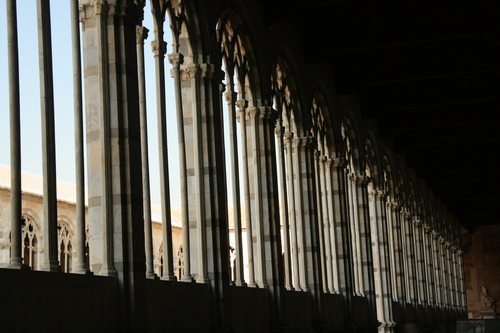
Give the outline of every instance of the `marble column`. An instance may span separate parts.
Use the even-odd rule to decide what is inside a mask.
[[[83,105],[82,73],[81,58],[80,33],[79,14],[78,1],[70,1],[72,37],[73,82],[74,96],[74,124],[75,146],[75,154],[76,216],[75,245],[76,257],[76,261],[72,273],[86,274],[90,272],[85,259],[86,230],[85,211],[85,195],[84,140]]]
[[[56,181],[56,159],[54,106],[53,82],[52,61],[51,26],[50,19],[50,4],[49,0],[37,0],[38,34],[40,71],[40,96],[41,100],[42,140],[43,188],[43,197],[44,225],[43,229],[44,239],[44,261],[41,269],[47,271],[55,272],[59,271],[58,256],[57,233],[57,204]]]
[[[292,264],[291,257],[292,259],[291,250],[292,252],[290,237],[290,218],[288,204],[288,199],[287,172],[286,165],[287,163],[285,150],[284,133],[285,129],[283,125],[283,120],[280,115],[275,131],[277,139],[277,156],[280,180],[279,178],[280,194],[280,204],[281,206],[280,211],[281,213],[282,235],[284,250],[284,268],[285,288],[288,290],[294,290],[292,279]]]
[[[169,171],[167,134],[166,113],[165,65],[165,56],[167,46],[163,36],[164,33],[165,7],[161,5],[159,1],[151,0],[151,8],[153,16],[154,28],[154,39],[151,44],[155,60],[156,92],[157,117],[160,181],[161,210],[162,220],[163,252],[163,273],[162,280],[175,281],[176,278],[174,274],[171,217],[170,195],[169,184]]]
[[[233,217],[233,225],[234,231],[236,256],[235,261],[236,268],[235,281],[234,280],[236,286],[246,286],[244,275],[242,228],[241,201],[240,197],[241,189],[240,185],[238,143],[237,132],[236,109],[235,105],[237,97],[237,93],[233,91],[234,85],[232,72],[231,71],[226,80],[228,89],[224,94],[228,107],[229,138],[230,154],[231,181],[232,187]]]
[[[10,133],[11,188],[10,216],[11,220],[11,247],[9,268],[27,268],[23,265],[22,250],[22,232],[21,228],[22,218],[21,175],[21,134],[20,109],[19,61],[18,46],[17,19],[17,9],[15,0],[7,0],[7,13],[6,17],[7,21],[8,57],[9,95]]]

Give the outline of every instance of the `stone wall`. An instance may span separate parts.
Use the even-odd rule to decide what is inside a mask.
[[[469,316],[470,319],[479,319],[482,306],[482,287],[485,286],[490,294],[497,302],[497,312],[499,312],[500,300],[500,226],[497,225],[485,226],[475,228],[474,233],[462,232],[462,244],[464,251],[464,265]]]

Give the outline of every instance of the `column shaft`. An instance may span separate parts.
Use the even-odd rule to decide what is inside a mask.
[[[40,68],[40,87],[42,130],[42,152],[43,174],[43,194],[44,216],[44,262],[41,270],[52,271],[59,271],[58,260],[57,231],[57,204],[56,181],[55,134],[54,111],[53,81],[52,64],[52,53],[50,23],[50,5],[49,0],[37,0],[39,54]]]
[[[85,187],[84,164],[84,135],[83,112],[82,79],[80,37],[79,14],[78,1],[70,1],[72,36],[73,83],[74,95],[74,130],[75,144],[76,202],[76,228],[75,232],[76,244],[76,262],[73,271],[75,273],[85,274],[90,271],[86,264],[85,255],[86,231],[85,214]]]
[[[9,267],[14,268],[20,268],[23,266],[22,249],[22,232],[21,228],[22,208],[21,183],[21,134],[20,111],[19,72],[19,65],[18,42],[16,0],[6,0],[7,10],[6,14],[8,35],[8,63],[9,85],[10,131],[10,152],[11,174],[11,201],[10,205],[11,213],[11,250]]]

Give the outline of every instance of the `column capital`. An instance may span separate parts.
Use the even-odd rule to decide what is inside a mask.
[[[387,203],[386,201],[386,206],[390,208],[395,211],[397,211],[400,206],[400,204],[398,202],[394,201],[388,201]]]
[[[106,0],[92,0],[89,4],[93,7],[95,15],[106,15],[108,14],[109,6]]]
[[[418,227],[420,227],[422,224],[422,222],[418,216],[413,216],[412,219],[413,224]]]
[[[277,125],[275,128],[275,133],[277,136],[281,136],[282,133],[284,133],[285,128],[286,127]]]
[[[211,79],[215,77],[215,66],[212,64],[207,63],[203,63],[199,65],[201,72],[200,74],[202,79],[203,78]]]
[[[167,44],[165,41],[161,41],[157,39],[151,42],[152,51],[154,55],[154,57],[163,56],[166,54]]]
[[[183,63],[184,57],[181,53],[172,53],[168,55],[169,64],[170,63],[174,69],[179,69],[181,64]]]
[[[261,119],[277,119],[277,111],[272,108],[273,107],[266,106],[262,106],[260,107],[259,108],[259,115]]]
[[[237,97],[237,93],[233,91],[230,89],[228,89],[224,94],[225,101],[226,101],[228,105],[234,103],[235,100],[236,102]]]
[[[246,111],[247,119],[249,120],[253,120],[255,118],[259,117],[260,113],[260,112],[259,108],[255,107],[249,107],[251,108],[247,108],[247,113]]]
[[[291,142],[293,138],[293,134],[292,132],[287,130],[284,128],[285,131],[283,135],[285,141],[290,142]]]
[[[423,229],[426,234],[432,233],[430,232],[433,230],[432,226],[428,225],[424,225],[424,228]]]
[[[139,44],[144,44],[144,41],[147,39],[149,30],[146,27],[142,26],[136,26],[136,43]]]
[[[235,104],[236,104],[237,107],[239,112],[245,112],[245,110],[248,106],[248,101],[245,99],[238,99]]]
[[[373,198],[377,197],[380,198],[384,197],[386,193],[384,192],[386,191],[378,190],[370,190],[372,191],[368,191],[370,192],[368,193],[370,197],[375,197]]]
[[[344,168],[346,167],[348,163],[346,159],[342,157],[338,157],[340,158],[333,158],[332,161],[334,167],[340,168]]]
[[[463,256],[464,252],[463,250],[459,248],[456,253],[457,253],[458,256]]]
[[[188,63],[190,64],[184,64],[180,66],[181,74],[181,80],[184,81],[191,79],[195,79],[200,72],[200,67],[198,64],[192,63]]]

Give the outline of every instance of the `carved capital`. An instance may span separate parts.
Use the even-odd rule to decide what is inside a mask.
[[[259,112],[260,112],[259,108],[255,107],[250,107],[252,108],[247,108],[247,119],[252,120],[255,118],[257,118],[259,116]]]
[[[291,142],[293,138],[293,133],[289,131],[285,131],[284,136],[283,134],[284,140],[286,140],[289,144],[290,140]]]
[[[155,57],[162,56],[164,56],[166,52],[167,47],[167,43],[165,41],[155,40],[151,42],[152,51]]]
[[[341,168],[345,168],[347,165],[348,164],[346,159],[341,157],[339,158],[334,158],[332,159],[333,165],[334,167]]]
[[[182,65],[180,66],[181,74],[181,80],[185,81],[186,80],[193,79],[197,78],[197,74],[198,76],[200,71],[198,65],[194,63],[189,63],[191,64]]]
[[[426,234],[429,234],[432,230],[433,228],[431,226],[427,225],[423,227],[425,228],[423,229]]]
[[[239,112],[245,112],[245,110],[248,106],[248,101],[245,99],[241,99],[237,100],[236,103],[235,103],[237,107]]]
[[[459,256],[463,256],[464,252],[464,251],[459,248],[457,252],[458,257]]]
[[[276,126],[274,132],[275,130],[275,134],[278,136],[282,136],[281,135],[284,131],[285,127],[284,129],[284,126]]]
[[[146,27],[142,26],[136,26],[136,43],[139,44],[144,44],[144,39],[145,41],[148,37],[148,33],[149,31]]]
[[[108,13],[109,6],[107,2],[108,1],[100,0],[92,0],[91,2],[91,6],[95,9],[94,10],[95,15],[107,15]]]
[[[170,63],[174,69],[178,69],[183,62],[184,58],[182,54],[180,53],[172,53],[168,55],[169,64]]]
[[[203,63],[204,64],[200,64],[199,67],[201,72],[200,73],[201,78],[205,78],[209,79],[214,78],[214,66],[213,64]]]
[[[233,104],[235,100],[236,102],[237,97],[237,93],[231,90],[227,90],[224,94],[225,102],[226,100],[227,104]]]
[[[413,216],[412,221],[415,226],[420,227],[422,224],[421,219],[420,221],[419,217],[415,216]]]

